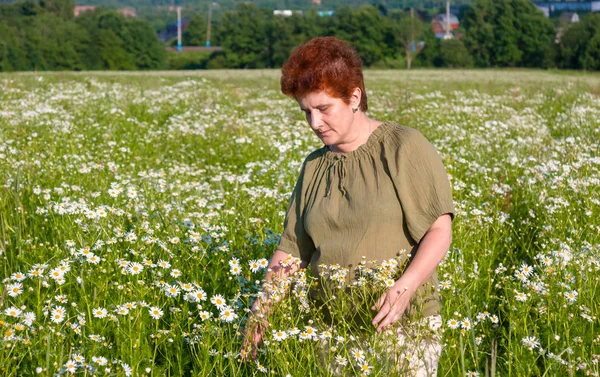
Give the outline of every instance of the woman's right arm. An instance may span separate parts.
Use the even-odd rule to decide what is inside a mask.
[[[268,266],[264,284],[261,293],[252,306],[251,314],[246,325],[245,334],[241,355],[242,359],[246,359],[250,354],[253,360],[256,358],[256,352],[259,343],[262,339],[268,324],[267,318],[270,313],[273,302],[268,291],[265,286],[277,283],[278,280],[282,280],[288,278],[300,269],[305,268],[307,264],[305,262],[297,263],[294,262],[295,258],[289,254],[277,249],[271,259]]]

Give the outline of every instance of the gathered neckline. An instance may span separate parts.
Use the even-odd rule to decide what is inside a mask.
[[[352,151],[348,152],[343,152],[335,153],[326,145],[321,148],[324,150],[324,157],[328,160],[355,159],[368,154],[377,146],[378,142],[382,137],[386,133],[392,128],[393,123],[388,121],[382,123],[370,134],[368,139],[365,143],[361,144],[358,148]]]

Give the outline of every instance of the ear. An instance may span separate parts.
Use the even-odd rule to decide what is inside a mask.
[[[354,108],[360,108],[362,92],[360,88],[356,87],[351,94],[350,99],[350,103],[353,109]]]

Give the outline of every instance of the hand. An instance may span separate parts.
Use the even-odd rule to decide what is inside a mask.
[[[382,295],[371,309],[374,310],[379,310],[379,312],[372,321],[373,325],[377,326],[377,332],[379,332],[385,328],[390,326],[401,318],[409,304],[411,296],[416,291],[408,285],[405,285],[402,280],[398,280],[395,284]]]
[[[249,356],[255,361],[257,352],[258,345],[262,339],[268,326],[268,322],[266,317],[260,309],[257,309],[261,306],[255,305],[259,302],[255,302],[252,312],[246,324],[244,338],[240,356],[243,361],[247,361]]]

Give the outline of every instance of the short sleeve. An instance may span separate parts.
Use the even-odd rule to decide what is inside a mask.
[[[299,258],[303,261],[310,262],[315,248],[314,244],[312,240],[305,230],[303,218],[304,200],[303,187],[306,162],[302,168],[297,181],[289,203],[284,222],[284,229],[277,249]]]
[[[386,158],[390,174],[399,198],[408,231],[413,240],[418,243],[437,218],[445,214],[449,214],[454,218],[454,205],[448,176],[440,157],[431,143],[416,129],[405,127],[399,127],[396,139],[386,151]]]

